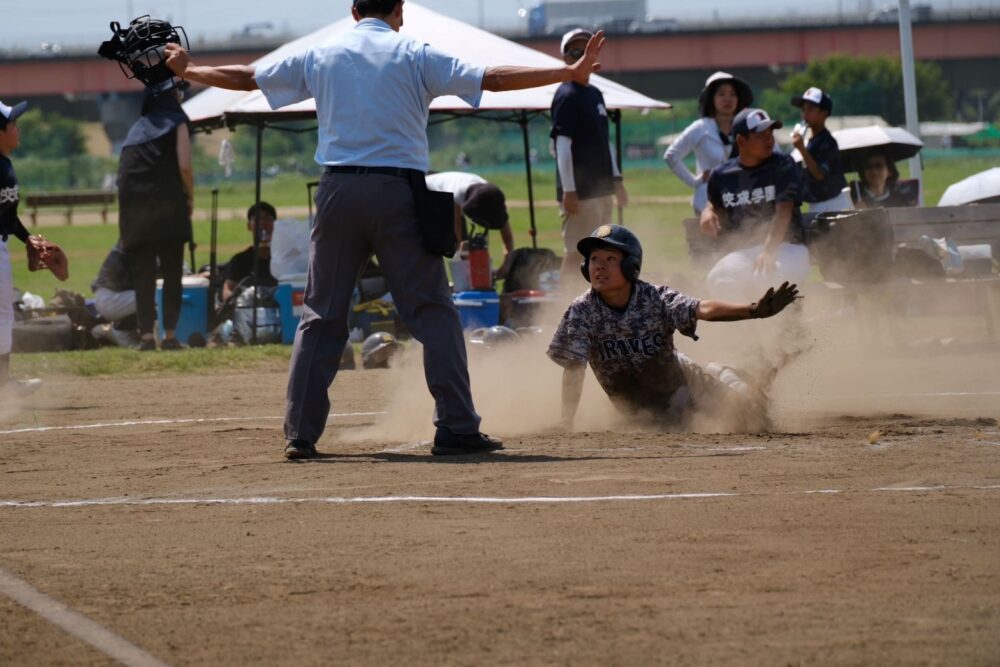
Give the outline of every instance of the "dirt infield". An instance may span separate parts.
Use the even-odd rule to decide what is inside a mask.
[[[496,384],[483,369],[495,361],[474,362],[474,382],[486,429],[505,438],[505,453],[462,461],[429,457],[429,402],[416,369],[344,372],[333,386],[334,415],[318,462],[282,463],[280,433],[285,377],[281,370],[254,374],[116,379],[50,378],[29,409],[9,407],[0,417],[0,586],[21,581],[167,664],[355,665],[924,664],[996,665],[1000,650],[1000,454],[998,354],[940,358],[856,359],[831,351],[789,366],[774,388],[776,431],[761,435],[646,433],[614,420],[589,380],[579,434],[550,430],[558,375],[545,369],[519,383]],[[113,664],[106,641],[84,642],[0,591],[0,664]]]

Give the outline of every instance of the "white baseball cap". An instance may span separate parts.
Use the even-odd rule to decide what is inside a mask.
[[[561,42],[561,53],[565,55],[567,46],[576,38],[580,38],[589,40],[593,35],[593,33],[587,30],[580,28],[572,30],[563,35]]]
[[[8,123],[13,121],[23,114],[27,106],[27,102],[23,101],[17,104],[12,107],[7,105],[0,101],[0,116],[2,116],[2,124],[4,128]]]
[[[733,120],[731,130],[731,136],[734,138],[739,135],[746,135],[752,133],[761,132],[771,129],[778,129],[783,127],[783,123],[779,120],[771,119],[765,110],[757,108],[748,108],[739,112]]]
[[[800,96],[796,96],[791,99],[791,105],[798,107],[802,107],[804,102],[808,101],[827,111],[832,111],[832,98],[822,90],[816,87],[810,87]]]

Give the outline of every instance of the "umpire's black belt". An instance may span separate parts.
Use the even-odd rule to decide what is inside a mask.
[[[419,174],[423,177],[423,173],[413,169],[392,167],[341,166],[325,166],[326,173],[340,173],[358,175],[364,175],[371,174],[393,176],[408,179],[413,175]]]

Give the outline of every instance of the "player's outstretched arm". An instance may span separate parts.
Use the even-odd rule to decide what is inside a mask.
[[[756,302],[749,304],[739,304],[715,300],[705,300],[700,302],[697,311],[697,319],[707,321],[738,321],[748,319],[768,318],[777,314],[799,298],[797,286],[786,281],[776,290],[772,287]]]
[[[606,41],[603,31],[598,31],[591,38],[582,57],[572,65],[550,68],[537,68],[514,66],[501,66],[488,68],[483,78],[482,89],[495,92],[526,89],[572,80],[585,85],[591,74],[600,70],[601,66],[597,58]]]
[[[258,88],[255,78],[256,74],[255,67],[249,65],[201,66],[196,65],[191,61],[189,53],[178,44],[166,44],[165,51],[167,55],[166,63],[175,74],[184,79],[208,86],[234,90],[252,91]]]
[[[586,366],[575,366],[565,367],[562,380],[562,408],[560,425],[567,430],[571,430],[582,392]]]

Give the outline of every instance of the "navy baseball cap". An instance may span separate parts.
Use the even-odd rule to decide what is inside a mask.
[[[770,118],[765,110],[757,108],[748,108],[739,112],[733,119],[731,130],[731,137],[734,138],[740,135],[749,135],[750,133],[763,132],[769,129],[778,129],[783,127],[782,121]]]
[[[822,90],[816,87],[811,87],[799,96],[795,96],[791,98],[791,105],[801,108],[804,102],[810,102],[816,105],[821,109],[828,112],[832,112],[832,98]]]
[[[7,124],[15,120],[24,113],[27,107],[27,102],[23,101],[11,107],[0,101],[0,129],[6,129]]]

